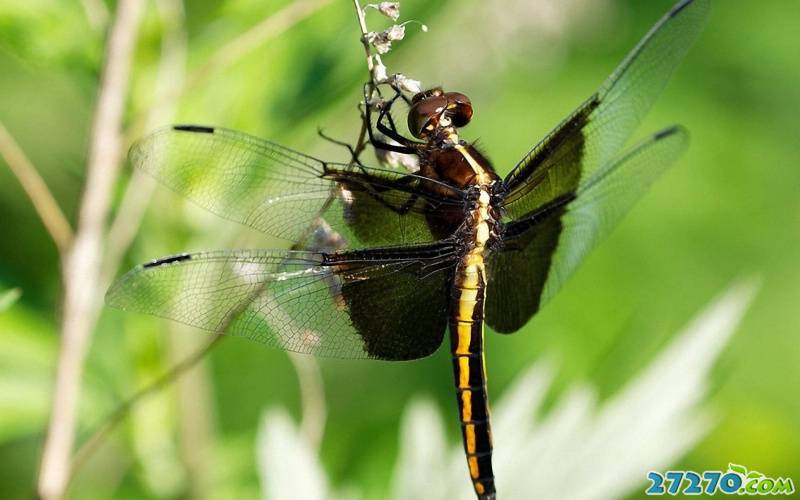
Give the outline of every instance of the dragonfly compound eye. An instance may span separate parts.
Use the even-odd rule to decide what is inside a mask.
[[[466,95],[456,92],[449,92],[443,95],[447,100],[447,115],[450,119],[453,125],[458,128],[466,126],[472,118],[473,110],[470,99]]]
[[[417,138],[423,138],[438,127],[440,118],[446,110],[448,103],[448,99],[439,93],[431,95],[427,92],[416,95],[408,114],[408,127],[410,132]]]

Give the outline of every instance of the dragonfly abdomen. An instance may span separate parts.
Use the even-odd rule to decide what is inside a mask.
[[[470,252],[457,270],[451,305],[452,314],[450,328],[452,357],[461,429],[469,472],[475,491],[481,499],[495,499],[494,475],[492,468],[492,439],[486,382],[483,343],[483,319],[485,295],[485,273],[483,268],[482,255]]]

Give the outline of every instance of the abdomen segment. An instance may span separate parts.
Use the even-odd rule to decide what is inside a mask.
[[[450,327],[451,339],[451,350],[462,435],[469,473],[476,493],[480,499],[495,499],[494,475],[492,468],[492,444],[490,418],[483,352],[483,314],[485,294],[485,281],[481,266],[464,266],[458,270],[451,306],[452,315]]]

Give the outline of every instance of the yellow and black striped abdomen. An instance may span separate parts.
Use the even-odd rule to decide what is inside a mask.
[[[492,469],[492,443],[483,351],[483,317],[485,294],[485,282],[482,258],[467,258],[457,271],[451,306],[451,349],[462,434],[469,472],[476,492],[481,499],[495,499],[494,477]]]

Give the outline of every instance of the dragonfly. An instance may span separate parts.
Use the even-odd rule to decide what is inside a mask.
[[[501,178],[476,146],[462,139],[458,132],[472,120],[473,108],[468,96],[434,87],[407,99],[400,91],[378,111],[363,113],[373,147],[418,159],[418,170],[367,166],[355,158],[348,163],[329,162],[247,134],[218,127],[177,125],[159,130],[133,144],[130,163],[212,213],[296,244],[290,249],[222,250],[174,255],[141,264],[117,279],[105,294],[108,306],[158,316],[220,334],[244,337],[275,348],[325,357],[404,361],[427,357],[438,350],[448,329],[459,419],[469,476],[478,499],[496,499],[492,438],[484,356],[484,325],[503,335],[519,330],[553,297],[586,256],[687,147],[687,133],[680,125],[665,128],[626,149],[626,144],[700,33],[708,13],[711,0],[682,0],[660,19],[605,82]],[[400,101],[407,100],[408,138],[399,131],[390,111]],[[325,244],[309,244],[323,227]]]

